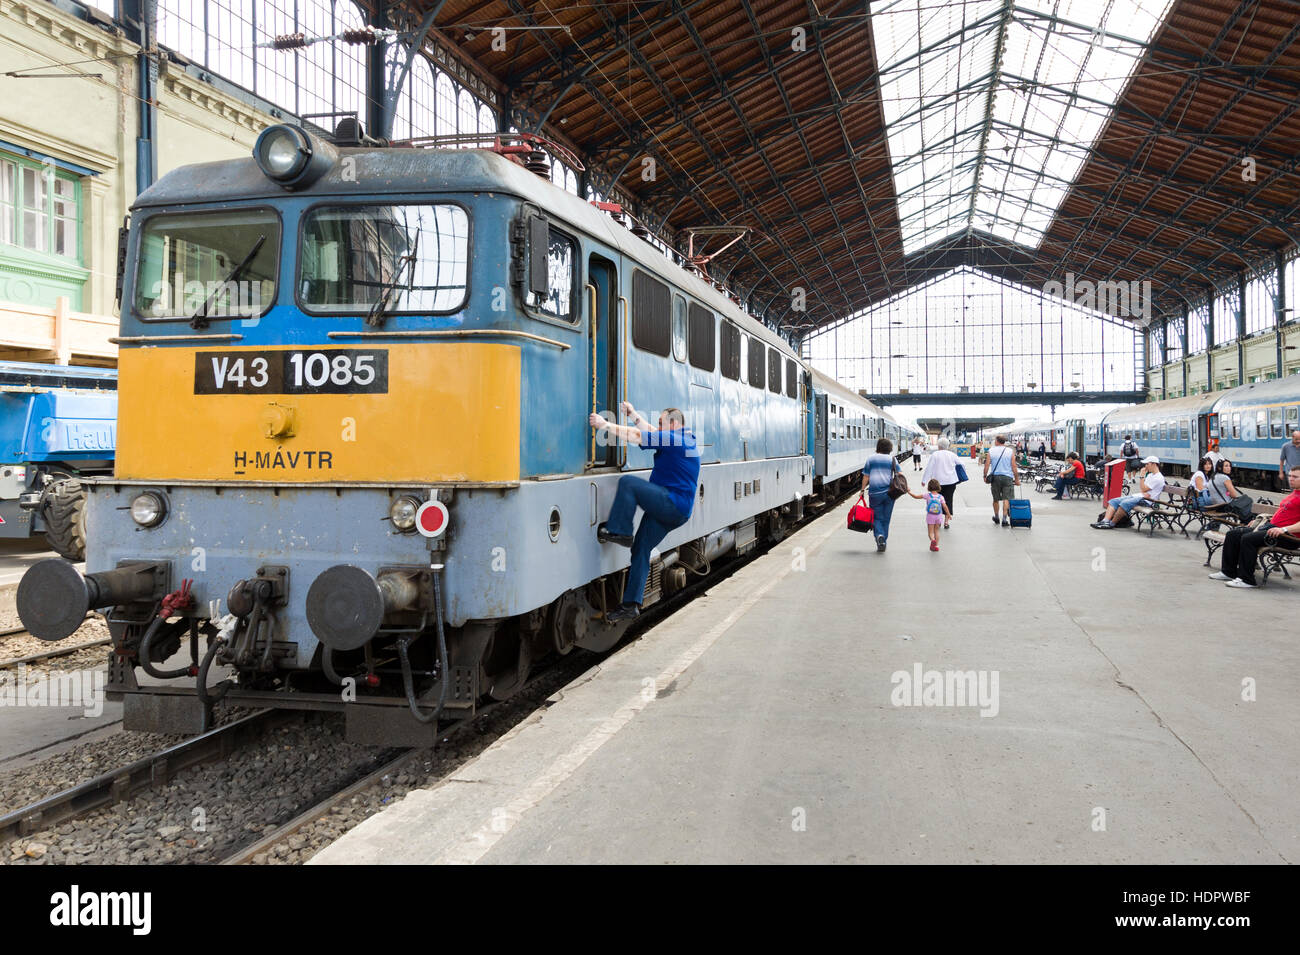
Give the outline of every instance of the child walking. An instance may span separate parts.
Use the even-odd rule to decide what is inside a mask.
[[[942,486],[937,479],[931,479],[927,485],[927,495],[912,495],[924,499],[926,505],[925,510],[927,530],[930,540],[930,551],[939,551],[938,541],[940,530],[940,525],[952,519],[946,500],[941,493]]]

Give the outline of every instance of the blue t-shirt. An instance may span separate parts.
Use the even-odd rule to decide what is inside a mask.
[[[878,453],[873,453],[868,458],[862,472],[869,476],[869,494],[886,490],[892,481],[893,475],[898,466],[894,458],[889,455]]]
[[[654,448],[656,453],[649,481],[666,489],[674,503],[685,518],[689,518],[693,510],[699,478],[700,458],[696,437],[687,429],[645,430],[641,434],[640,447],[644,449]]]

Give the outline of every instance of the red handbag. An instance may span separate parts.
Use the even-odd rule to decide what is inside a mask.
[[[874,528],[873,523],[874,513],[871,507],[866,504],[864,497],[861,493],[857,502],[853,505],[848,513],[847,526],[849,530],[870,533]]]

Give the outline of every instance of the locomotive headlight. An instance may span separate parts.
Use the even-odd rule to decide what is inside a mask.
[[[144,492],[135,497],[131,502],[130,509],[132,519],[139,525],[143,527],[154,527],[161,523],[166,515],[166,502],[160,494],[153,492]]]
[[[416,521],[416,516],[421,502],[414,497],[404,496],[394,501],[390,507],[389,516],[395,528],[404,532],[414,529]]]
[[[264,175],[288,189],[309,185],[333,165],[337,155],[332,146],[317,140],[300,127],[280,123],[263,130],[254,146],[253,155]]]

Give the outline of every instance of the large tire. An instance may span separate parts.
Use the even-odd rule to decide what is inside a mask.
[[[77,562],[84,561],[86,540],[84,507],[85,503],[85,491],[83,485],[73,478],[54,481],[45,488],[41,502],[41,508],[46,527],[45,533],[47,542],[53,550],[66,559]]]

